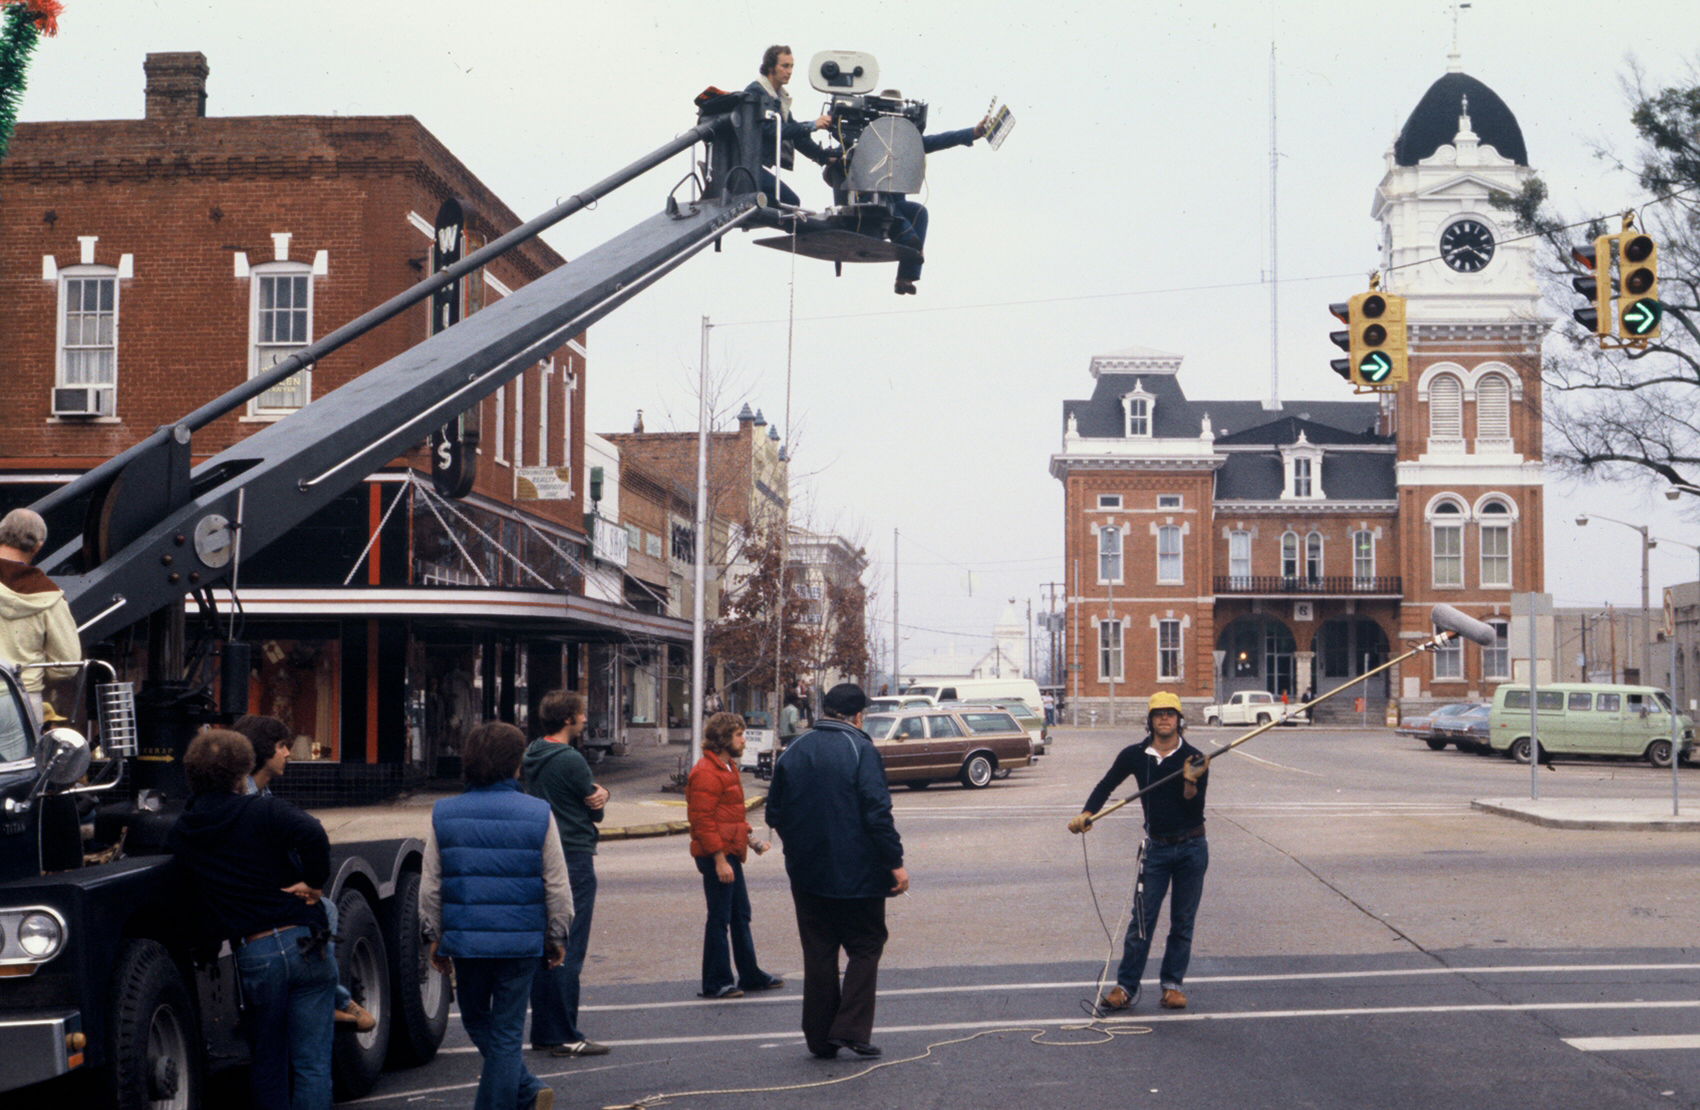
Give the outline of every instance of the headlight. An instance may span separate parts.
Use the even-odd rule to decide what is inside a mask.
[[[61,953],[67,941],[68,932],[64,917],[50,906],[29,906],[0,908],[0,967],[17,968],[21,965],[36,965],[48,962]],[[34,970],[31,966],[24,974]]]
[[[31,958],[44,961],[52,958],[63,945],[65,932],[64,927],[52,916],[42,911],[33,911],[25,916],[17,931],[17,946]]]

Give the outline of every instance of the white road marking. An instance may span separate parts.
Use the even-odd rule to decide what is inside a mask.
[[[1317,982],[1396,978],[1522,974],[1556,974],[1700,971],[1700,962],[1681,963],[1621,964],[1496,965],[1461,967],[1431,967],[1188,977],[1189,984]],[[1096,980],[1079,980],[882,989],[877,992],[880,999],[948,994],[1003,993],[1014,991],[1092,991],[1097,985]],[[713,1000],[681,1000],[582,1006],[582,1012],[595,1013],[691,1008],[725,1005]],[[738,1000],[738,1007],[766,1004],[801,1004],[797,995],[763,993]],[[1156,980],[1146,980],[1147,985],[1156,985]]]
[[[1638,1036],[1608,1036],[1565,1038],[1565,1043],[1583,1051],[1685,1050],[1700,1048],[1700,1035],[1642,1035]]]

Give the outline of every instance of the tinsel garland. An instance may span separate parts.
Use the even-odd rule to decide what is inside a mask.
[[[0,158],[6,154],[15,126],[17,113],[25,86],[25,73],[30,58],[42,34],[51,36],[57,33],[57,18],[63,9],[58,0],[0,0],[5,10],[4,29],[0,34]]]

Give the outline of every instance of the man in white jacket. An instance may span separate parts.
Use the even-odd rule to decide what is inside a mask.
[[[42,517],[30,509],[18,508],[0,519],[0,659],[19,665],[81,660],[81,647],[75,622],[63,593],[33,562],[45,544],[47,531]],[[70,677],[75,669],[28,667],[21,672],[21,681],[39,723],[43,709],[42,692],[46,677]]]

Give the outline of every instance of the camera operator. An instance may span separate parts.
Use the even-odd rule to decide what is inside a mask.
[[[806,123],[794,120],[791,115],[792,98],[786,88],[793,74],[795,62],[790,48],[785,45],[772,45],[764,51],[759,69],[760,77],[745,90],[759,93],[764,117],[762,128],[761,159],[764,168],[760,175],[761,189],[770,196],[776,195],[776,179],[770,167],[774,166],[775,141],[772,122],[765,118],[767,112],[775,112],[779,118],[779,138],[787,147],[781,155],[781,168],[790,168],[790,150],[795,149],[819,165],[826,166],[834,155],[818,145],[812,137],[812,132],[829,129],[831,118],[825,115]],[[795,206],[801,203],[798,196],[788,185],[777,183],[777,197],[782,203]]]

